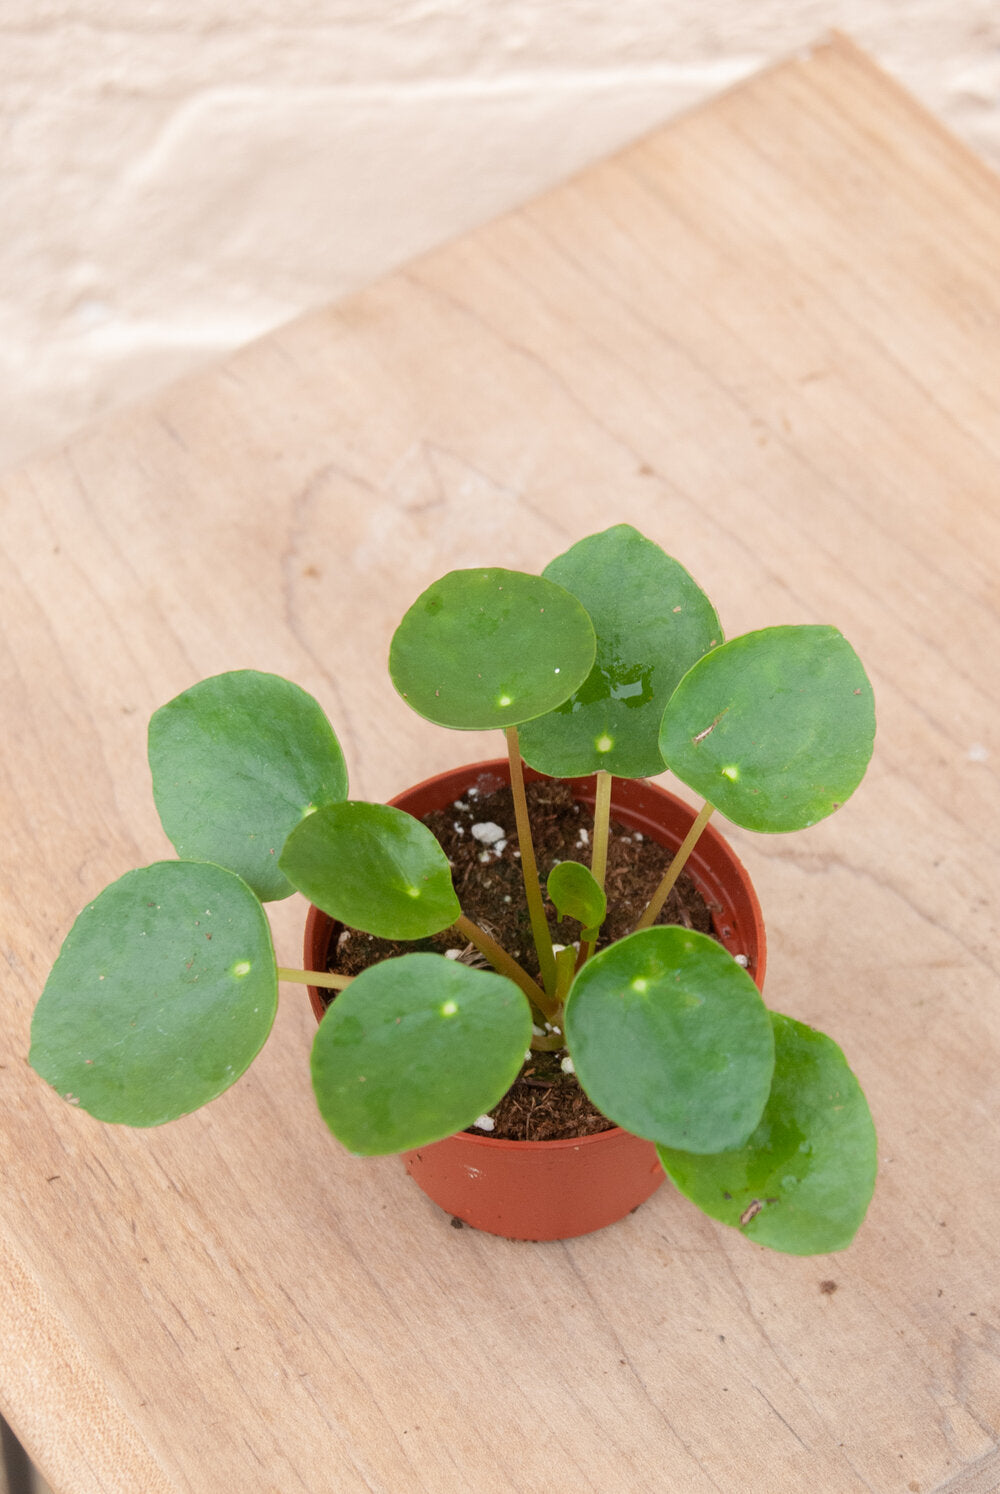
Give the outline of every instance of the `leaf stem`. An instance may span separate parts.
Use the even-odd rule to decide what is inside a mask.
[[[613,783],[613,775],[603,770],[597,770],[595,776],[594,834],[592,854],[591,872],[601,889],[605,890],[609,833],[610,808]],[[577,972],[591,958],[596,948],[597,940],[582,942],[576,965]]]
[[[452,926],[480,951],[487,958],[497,971],[514,981],[522,990],[531,1003],[550,1021],[558,1010],[558,1003],[554,1002],[503,947],[476,923],[463,914]]]
[[[613,779],[613,774],[599,769],[596,773],[596,787],[591,872],[603,892],[604,891],[607,862],[610,808]]]
[[[556,959],[557,975],[556,1000],[559,1006],[564,1005],[575,974],[577,956],[578,952],[570,945],[557,953]]]
[[[634,931],[650,927],[660,912],[714,810],[714,806],[706,801],[699,812],[688,833],[675,854],[660,883],[636,926]]]
[[[540,1036],[533,1035],[530,1046],[532,1051],[539,1052],[556,1052],[566,1046],[566,1040],[561,1030]]]
[[[556,981],[555,957],[553,952],[551,934],[545,915],[539,881],[524,786],[523,772],[516,725],[505,728],[516,823],[528,912],[545,990],[550,996],[554,994]]]
[[[356,977],[328,972],[309,971],[279,967],[277,971],[278,980],[332,989],[343,989]]]

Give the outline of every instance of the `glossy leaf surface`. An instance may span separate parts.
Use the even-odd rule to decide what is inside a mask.
[[[585,940],[595,940],[606,915],[607,902],[605,894],[588,868],[580,863],[567,861],[557,864],[548,875],[547,892],[560,917],[569,916],[583,924],[581,937]]]
[[[423,1146],[462,1130],[497,1103],[518,1075],[531,1035],[531,1012],[523,993],[508,979],[430,954],[417,953],[387,960],[364,971],[329,1007],[315,1038],[312,1054],[313,1084],[321,1114],[332,1131],[350,1151],[371,1156]]]
[[[267,1038],[277,1007],[277,977],[269,927],[261,904],[248,886],[232,872],[206,862],[165,861],[128,873],[103,891],[78,917],[64,943],[37,1006],[32,1025],[31,1065],[58,1091],[100,1119],[137,1126],[154,1126],[192,1111],[223,1092],[244,1072]]]
[[[685,675],[666,706],[659,740],[664,759],[675,774],[736,824],[756,831],[777,832],[801,829],[827,816],[849,797],[863,776],[873,750],[875,719],[872,689],[859,658],[847,641],[834,627],[809,625],[770,628],[736,637],[704,657]]]
[[[414,710],[435,723],[459,729],[503,728],[530,720],[562,702],[584,681],[593,663],[596,645],[592,624],[580,602],[561,587],[540,576],[499,569],[452,571],[428,588],[407,612],[393,638],[390,653],[390,674],[397,690]]]
[[[657,737],[666,700],[690,666],[723,638],[718,617],[708,598],[679,563],[629,525],[622,524],[581,540],[547,566],[543,574],[577,596],[590,614],[597,636],[597,655],[590,674],[573,696],[548,714],[526,725],[520,734],[522,754],[533,767],[552,776],[577,776],[604,770],[622,777],[644,777],[664,771]]]
[[[566,1008],[565,1032],[579,1081],[596,1106],[619,1125],[643,1138],[705,1154],[742,1144],[757,1125],[769,1093],[774,1057],[771,1024],[754,982],[721,946],[704,934],[673,926],[657,926],[631,935],[599,952],[577,974]]]
[[[760,1123],[744,1147],[715,1156],[694,1156],[678,1150],[659,1149],[664,1168],[679,1189],[708,1215],[740,1229],[755,1242],[786,1253],[805,1255],[840,1250],[849,1245],[863,1219],[874,1189],[876,1173],[876,1136],[867,1102],[839,1047],[827,1036],[786,1016],[771,1013],[777,1050],[772,1091]]]
[[[331,725],[316,700],[291,682],[274,675],[244,669],[203,680],[158,710],[150,721],[148,746],[154,797],[164,830],[182,858],[211,861],[237,872],[264,901],[284,898],[294,890],[278,868],[278,858],[288,833],[312,808],[344,799],[349,785],[343,755]]]
[[[346,801],[321,809],[301,822],[289,837],[280,859],[280,867],[294,886],[332,918],[382,938],[407,940],[424,938],[452,925],[462,912],[453,887],[449,863],[438,841],[423,823],[398,808],[359,801]]]

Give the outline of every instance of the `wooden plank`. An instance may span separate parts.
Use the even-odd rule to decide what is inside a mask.
[[[995,1494],[1000,1485],[1000,1455],[989,1454],[974,1465],[967,1468],[940,1490],[940,1494]]]
[[[9,969],[0,1072],[1,1407],[60,1494],[146,1490],[522,1492],[571,1481],[576,1489],[846,1493],[986,1488],[997,1456],[1000,1392],[997,935],[996,640],[1000,421],[1000,197],[995,179],[841,38],[727,94],[545,197],[338,306],[304,318],[143,407],[97,425],[3,483],[3,945]],[[288,992],[266,1052],[244,1080],[207,1110],[154,1133],[125,1133],[60,1106],[25,1065],[30,1010],[75,911],[114,875],[168,851],[149,798],[143,738],[150,710],[201,675],[245,665],[287,673],[322,698],[342,735],[357,796],[379,797],[495,744],[449,737],[408,714],[380,669],[393,626],[410,599],[443,569],[486,561],[537,569],[575,537],[617,521],[631,521],[680,557],[717,601],[729,634],[774,622],[836,621],[870,665],[881,730],[870,778],[845,811],[793,840],[731,835],[756,881],[769,923],[769,1004],[827,1029],[843,1044],[871,1099],[882,1139],[880,1187],[866,1227],[844,1255],[808,1260],[776,1257],[701,1217],[666,1189],[620,1226],[574,1243],[530,1247],[452,1229],[389,1160],[347,1158],[321,1126],[304,1080],[312,1024],[300,993]],[[303,911],[295,898],[276,911],[279,958],[294,963]]]

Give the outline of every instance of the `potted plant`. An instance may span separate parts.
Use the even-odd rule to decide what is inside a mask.
[[[202,681],[153,714],[148,744],[155,802],[179,858],[125,874],[81,913],[66,939],[34,1014],[31,1063],[59,1092],[103,1120],[146,1126],[177,1118],[218,1095],[245,1070],[269,1034],[280,978],[334,991],[312,1047],[312,1081],[323,1119],[352,1153],[406,1153],[416,1175],[426,1154],[488,1117],[534,1054],[555,1053],[613,1128],[562,1149],[571,1157],[638,1146],[637,1204],[665,1174],[698,1206],[762,1244],[799,1254],[841,1249],[853,1238],[874,1188],[875,1136],[864,1096],[835,1042],[792,1018],[767,1011],[749,967],[762,980],[763,946],[736,951],[703,932],[655,921],[688,858],[725,843],[706,824],[716,809],[741,826],[773,834],[807,827],[839,807],[862,779],[875,739],[872,690],[854,650],[832,626],[772,627],[724,642],[715,609],[686,570],[627,525],[578,542],[539,576],[493,568],[449,572],[409,608],[391,642],[389,674],[408,705],[444,727],[504,731],[531,956],[517,958],[462,908],[444,849],[414,812],[349,799],[344,755],[318,703],[288,680],[243,670]],[[605,874],[615,784],[656,796],[642,780],[666,767],[704,799],[667,870],[634,927],[608,943]],[[263,904],[299,889],[334,926],[386,941],[424,941],[448,931],[492,970],[421,949],[378,960],[358,972],[277,969]],[[539,881],[523,764],[540,774],[592,784],[594,819],[590,857],[564,859]],[[579,939],[555,946],[545,900],[579,927]],[[539,1238],[578,1230],[519,1225],[499,1231]]]

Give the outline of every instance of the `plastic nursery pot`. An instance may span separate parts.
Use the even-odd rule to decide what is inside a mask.
[[[512,1141],[464,1132],[403,1155],[407,1170],[425,1193],[446,1212],[475,1228],[510,1238],[538,1241],[575,1237],[600,1229],[632,1212],[655,1191],[665,1177],[653,1144],[617,1127],[591,1136],[550,1141]],[[742,955],[758,988],[762,990],[766,955],[765,935],[760,907],[746,871],[723,837],[709,824],[686,866],[710,909],[716,934],[733,956]],[[691,807],[655,783],[615,778],[611,815],[627,827],[673,850],[680,844],[696,816]],[[390,802],[418,818],[465,797],[471,788],[484,796],[510,783],[507,759],[495,759],[441,773],[403,792]],[[306,969],[326,969],[329,948],[341,929],[328,915],[311,905],[307,919],[304,954]],[[594,778],[566,779],[576,798],[594,808]],[[314,986],[308,992],[317,1021],[324,1015],[326,997]],[[526,782],[537,781],[545,776],[526,767]]]

